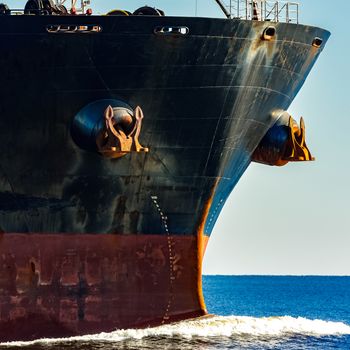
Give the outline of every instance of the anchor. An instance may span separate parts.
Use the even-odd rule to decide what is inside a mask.
[[[98,152],[105,157],[110,158],[119,158],[131,152],[149,152],[148,148],[142,146],[139,141],[139,137],[144,116],[141,107],[137,106],[134,111],[128,109],[123,107],[118,107],[114,108],[109,104],[104,113],[104,127],[98,135],[96,141]]]
[[[304,119],[300,117],[300,127],[298,124],[286,111],[277,122],[269,129],[252,155],[252,161],[268,165],[283,166],[289,162],[314,161],[315,159],[311,154],[306,144],[305,137],[305,126]]]
[[[289,143],[284,156],[282,160],[289,161],[314,161],[315,159],[311,154],[306,144],[305,137],[305,125],[304,120],[301,116],[300,121],[300,128],[291,116],[289,119],[288,126],[290,135],[289,136]]]

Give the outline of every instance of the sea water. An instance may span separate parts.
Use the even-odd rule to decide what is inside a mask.
[[[0,349],[15,349],[22,348],[27,350],[54,349],[108,350],[113,349],[196,349],[200,350],[223,349],[350,349],[350,277],[317,277],[307,276],[303,277],[271,276],[204,276],[203,287],[208,310],[212,315],[196,320],[191,320],[158,327],[140,330],[117,330],[113,332],[65,339],[44,339],[33,342],[17,342],[0,345]]]

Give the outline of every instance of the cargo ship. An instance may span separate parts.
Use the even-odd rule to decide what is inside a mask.
[[[173,17],[156,8],[144,6],[134,11],[114,10],[104,15],[94,15],[85,0],[78,9],[74,0],[68,9],[63,3],[46,0],[28,0],[22,9],[11,9],[5,4],[0,5],[1,68],[0,90],[0,342],[53,337],[62,337],[112,331],[116,329],[150,327],[207,314],[201,287],[201,263],[209,237],[229,194],[252,161],[278,167],[292,161],[314,160],[305,142],[305,127],[302,119],[298,124],[287,112],[288,107],[300,89],[330,35],[327,30],[299,24],[299,4],[263,1],[216,1],[223,12],[223,18]]]

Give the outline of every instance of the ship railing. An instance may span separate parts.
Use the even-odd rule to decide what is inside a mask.
[[[24,13],[24,9],[6,9],[8,10],[4,10],[0,11],[0,15],[23,15]]]
[[[235,18],[247,20],[255,20],[276,22],[299,23],[299,3],[295,2],[274,1],[266,0],[215,0],[217,2],[228,18]]]
[[[47,9],[43,8],[39,8],[35,9],[31,8],[30,11],[23,9],[10,9],[7,5],[3,4],[0,4],[0,15],[21,15],[25,14],[38,15],[48,15],[49,11]],[[86,13],[86,7],[91,4],[91,0],[81,0],[81,2],[80,7],[76,7],[77,1],[79,0],[71,0],[71,14],[81,14],[79,15],[85,14],[89,15],[93,12],[89,8]],[[67,0],[55,0],[55,5],[57,6],[61,6],[65,4]],[[63,13],[61,14],[65,14],[67,13]]]
[[[0,15],[22,15],[26,14],[26,13],[25,9],[9,9],[2,12],[0,10]],[[31,9],[31,15],[46,15],[48,14],[47,11],[43,10],[39,10]]]

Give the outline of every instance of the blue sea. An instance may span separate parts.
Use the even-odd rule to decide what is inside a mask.
[[[40,340],[33,342],[19,342],[0,345],[0,349],[24,349],[28,350],[53,349],[99,350],[122,349],[183,349],[187,350],[246,349],[350,349],[350,277],[319,277],[307,276],[303,277],[285,276],[203,276],[203,286],[207,307],[211,315],[200,319],[180,322],[175,324],[141,330],[117,330],[113,332],[66,339]]]

